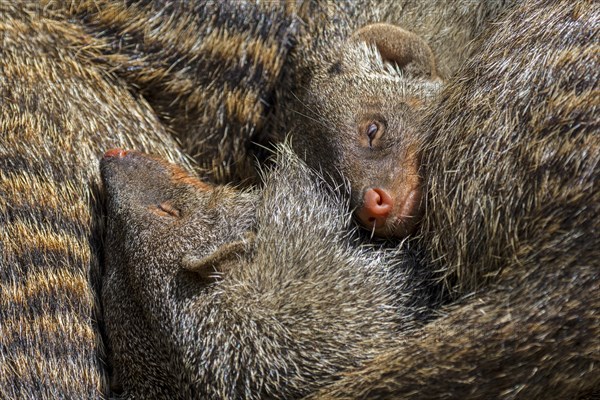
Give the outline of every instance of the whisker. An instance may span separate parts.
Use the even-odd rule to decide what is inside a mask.
[[[374,238],[376,226],[376,221],[373,222],[373,227],[371,231],[371,235],[370,239],[372,240]]]
[[[290,92],[295,99],[305,108],[316,116],[319,116],[319,113],[318,113],[301,100],[293,91],[290,91]]]
[[[330,129],[332,128],[325,123],[308,115],[294,109],[291,109],[291,111],[300,115],[317,123],[324,127],[325,128]]]

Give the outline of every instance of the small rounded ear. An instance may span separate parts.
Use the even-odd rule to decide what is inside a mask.
[[[394,25],[385,23],[377,23],[367,25],[355,32],[353,36],[355,39],[364,41],[375,45],[379,51],[383,60],[396,63],[401,69],[411,75],[428,77],[432,79],[436,79],[437,75],[434,55],[431,49],[423,39],[414,33],[406,30]]]
[[[244,240],[236,241],[222,245],[211,254],[207,256],[199,258],[194,256],[185,256],[182,260],[183,268],[188,271],[196,273],[201,279],[207,282],[213,282],[221,279],[223,275],[229,269],[238,264],[240,256],[249,252],[249,250],[253,245],[255,238],[254,232],[248,232]]]

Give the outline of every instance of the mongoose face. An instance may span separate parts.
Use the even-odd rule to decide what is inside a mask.
[[[307,117],[302,119],[302,130],[293,137],[298,152],[306,158],[309,164],[320,167],[333,176],[341,176],[349,181],[351,189],[351,206],[356,209],[356,215],[361,224],[378,236],[402,237],[412,232],[419,221],[421,204],[421,189],[418,122],[423,111],[441,89],[441,82],[436,78],[433,57],[427,45],[414,34],[401,30],[408,37],[400,41],[406,48],[389,50],[376,42],[377,46],[370,45],[357,38],[351,39],[331,56],[331,61],[323,62],[311,79],[302,95],[299,112]],[[403,57],[409,52],[414,53],[422,52],[417,59]],[[392,55],[391,51],[402,51],[402,55]],[[385,33],[374,32],[384,37]]]
[[[117,237],[123,247],[134,246],[123,250],[130,258],[128,262],[132,265],[142,265],[159,259],[161,268],[171,268],[182,263],[182,254],[193,254],[198,257],[226,242],[234,241],[245,231],[252,220],[252,208],[245,203],[246,197],[227,187],[214,188],[193,177],[178,167],[163,160],[137,152],[116,149],[107,152],[102,160],[101,169],[109,200],[108,209],[115,226],[120,226],[111,237]],[[219,225],[218,234],[215,225],[219,223],[223,224],[227,220],[237,228],[228,230]],[[201,242],[196,241],[198,237],[204,238]]]
[[[275,171],[265,174],[263,188],[249,194],[219,187],[210,188],[165,162],[136,152],[108,151],[100,165],[106,190],[108,227],[105,248],[106,270],[103,286],[103,299],[107,334],[116,378],[122,387],[123,395],[144,398],[168,397],[193,398],[298,398],[334,380],[337,373],[359,365],[393,343],[398,332],[415,327],[426,301],[414,291],[423,268],[413,268],[395,249],[389,253],[371,246],[362,249],[350,238],[348,204],[340,192],[326,190],[324,184],[288,149],[285,157],[279,157]],[[213,274],[204,273],[211,267]]]
[[[105,243],[105,270],[103,293],[106,326],[114,371],[112,382],[113,391],[144,398],[190,398],[192,395],[188,369],[182,367],[182,355],[171,348],[177,344],[166,339],[168,331],[181,330],[180,326],[190,322],[174,299],[189,291],[195,295],[209,289],[217,272],[208,264],[210,271],[190,272],[187,267],[208,254],[223,243],[239,240],[252,221],[254,208],[249,197],[224,187],[215,189],[190,176],[181,169],[161,159],[137,152],[116,149],[107,152],[101,162],[101,175],[107,195],[107,237]],[[185,333],[194,335],[194,330]]]

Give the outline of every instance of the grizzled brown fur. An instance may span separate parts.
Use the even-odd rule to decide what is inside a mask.
[[[279,154],[277,168],[266,175],[263,189],[252,192],[237,192],[227,187],[208,188],[183,175],[173,166],[136,152],[109,152],[102,161],[102,176],[108,195],[108,229],[105,249],[106,265],[102,299],[105,309],[106,329],[115,376],[124,397],[147,398],[204,398],[229,399],[298,398],[336,379],[336,374],[348,368],[359,366],[393,344],[398,333],[417,326],[427,300],[421,272],[410,264],[411,257],[370,247],[359,248],[348,230],[349,219],[348,205],[342,194],[329,189],[288,150]]]
[[[0,2],[0,344],[0,399],[98,398],[107,394],[104,353],[98,326],[97,301],[94,290],[99,274],[99,247],[97,187],[99,183],[97,159],[103,148],[118,146],[133,146],[155,152],[185,164],[185,158],[176,151],[177,147],[148,105],[106,69],[98,68],[94,60],[101,55],[94,46],[95,40],[78,27],[68,22],[58,22],[40,14],[37,5]]]
[[[370,0],[373,4],[358,2],[359,14],[367,14],[372,21],[388,22],[405,27],[421,37],[428,43],[436,57],[438,63],[437,67],[438,73],[442,79],[448,79],[455,74],[477,49],[475,45],[479,37],[504,14],[518,2],[514,0],[423,0],[419,1],[407,0],[389,1],[389,2]]]
[[[209,95],[190,95],[198,84],[195,72],[179,68],[178,59],[187,59],[186,53],[197,47],[177,48],[174,43],[190,43],[181,39],[194,32],[185,31],[179,23],[177,7],[188,7],[189,2],[175,2],[163,12],[164,20],[150,10],[153,4],[141,2],[134,6],[124,6],[125,2],[43,2],[0,2],[0,36],[2,52],[0,59],[0,116],[1,152],[0,215],[2,226],[1,237],[0,282],[0,397],[17,398],[96,397],[105,390],[102,366],[97,360],[102,357],[98,331],[94,321],[94,296],[91,287],[97,274],[97,240],[95,222],[95,198],[86,186],[97,182],[96,167],[92,164],[101,149],[117,146],[134,147],[166,155],[175,148],[162,123],[183,138],[199,119],[210,126],[212,120],[200,118],[198,110]],[[472,238],[479,239],[479,235],[470,236],[467,217],[477,215],[476,198],[458,196],[470,205],[465,214],[452,213],[449,207],[445,209],[450,217],[439,219],[459,224],[458,237],[451,235],[450,248],[436,251],[449,260],[448,284],[458,294],[469,292],[466,288],[499,288],[497,281],[488,282],[498,271],[498,264],[510,254],[528,262],[536,256],[527,250],[545,242],[542,236],[536,241],[534,233],[511,226],[503,230],[510,220],[504,218],[501,225],[493,225],[488,214],[484,221],[487,226],[499,226],[494,235],[483,235],[475,249],[460,246]],[[434,30],[427,24],[399,23],[427,40],[437,57],[439,74],[445,76],[446,57],[439,54],[440,47],[452,57],[452,49],[439,44],[452,38],[445,26],[451,26],[455,15],[459,22],[457,30],[473,28],[464,19],[472,21],[480,28],[485,15],[493,15],[500,7],[490,13],[475,6],[480,14],[463,13],[464,8],[453,9],[455,2],[440,3],[435,0],[435,4],[447,4],[450,9],[441,8],[439,14],[427,12],[421,13],[409,3],[401,4],[407,12],[401,13],[414,21],[430,21],[439,31],[429,36]],[[565,294],[570,295],[575,281],[566,279],[566,288],[543,287],[556,303]],[[228,159],[222,169],[217,146],[216,164],[211,161],[203,165],[213,171],[215,177],[238,173],[229,171]],[[481,249],[489,249],[484,245],[498,238],[503,239],[497,243],[519,247],[519,253],[502,253],[504,247],[489,247],[492,251],[481,259]],[[513,261],[507,282],[521,288],[520,294],[539,300],[539,292],[528,292],[518,280]],[[522,120],[517,108],[511,108],[511,96],[523,93],[515,82],[512,90],[504,91],[508,109],[513,110],[509,120]],[[229,104],[232,110],[257,110],[265,115],[271,112],[269,107],[244,108],[246,96],[242,95]],[[467,326],[469,306],[477,312],[482,310],[471,303],[465,303],[466,312],[455,314],[458,327]],[[407,354],[424,356],[420,345],[431,343],[417,339],[409,341]],[[550,72],[570,63],[570,50],[560,54]],[[574,303],[560,303],[568,317],[576,304],[588,299],[574,296]],[[574,16],[584,15],[589,3],[585,3],[566,10]],[[526,186],[532,180],[525,180],[522,186],[506,186],[527,193],[541,185]],[[426,226],[448,228],[451,224],[434,223],[433,214],[428,214]],[[285,58],[286,48],[275,50],[272,65],[279,65],[279,57]],[[279,73],[275,67],[260,87],[272,89],[270,79]],[[471,102],[461,103],[455,99],[460,106],[449,107],[455,118],[460,113],[456,108],[469,108]],[[479,265],[498,256],[488,269],[471,268],[471,264]],[[513,41],[514,32],[506,32],[499,48]],[[495,104],[483,95],[481,108],[488,111]],[[521,197],[515,196],[504,210],[518,208]],[[226,142],[221,148],[243,149],[247,142],[236,144]],[[564,231],[560,225],[553,225],[547,222],[548,233]],[[163,63],[161,53],[174,48],[169,62]],[[494,376],[501,379],[497,385],[483,386],[491,391],[511,378]],[[219,120],[216,125],[225,133],[230,120]],[[454,354],[448,347],[444,347],[434,356],[443,361],[444,351]],[[523,345],[526,351],[534,345],[520,341],[512,335],[513,343]],[[275,28],[270,33],[280,40],[288,36]],[[584,218],[574,211],[568,214],[576,224]],[[557,267],[555,277],[563,270],[566,278],[575,270]],[[466,342],[443,336],[449,344],[460,343],[461,349]],[[586,291],[591,284],[584,273],[581,287]],[[246,130],[254,140],[258,137],[251,123]],[[547,277],[539,267],[531,268],[532,274]],[[548,327],[548,321],[537,315],[540,328]],[[484,359],[476,350],[465,345],[465,351]],[[444,372],[456,371],[459,381],[465,370],[448,368]],[[245,64],[250,75],[256,76],[254,65]],[[527,61],[528,47],[521,45],[523,58]],[[541,383],[537,390],[526,385],[524,393],[540,391]],[[566,260],[557,242],[558,260]],[[543,283],[541,278],[526,281],[539,286]],[[440,328],[425,331],[430,339]],[[282,99],[281,93],[276,91],[274,105]],[[156,30],[141,28],[153,26],[149,21],[161,26]],[[523,382],[521,369],[515,376],[516,381]],[[589,27],[597,26],[597,17],[592,17]],[[442,240],[434,237],[430,240],[437,247]],[[389,13],[383,17],[389,22],[396,22]],[[563,76],[570,68],[561,68],[558,75]],[[170,158],[183,161],[180,155],[173,153]],[[260,99],[269,99],[271,95],[260,93]],[[548,49],[537,41],[534,48]],[[499,295],[494,292],[488,295],[497,301]],[[437,151],[444,154],[444,144],[440,144]],[[289,8],[277,15],[289,16]],[[543,32],[543,26],[535,24],[533,28]],[[539,153],[538,158],[545,161],[546,153]],[[508,114],[495,114],[501,121]],[[177,35],[168,35],[174,25]],[[564,359],[554,359],[550,368]],[[347,35],[334,34],[347,38],[354,32],[349,30]],[[558,334],[540,329],[551,337]],[[540,127],[543,121],[537,121],[531,126]],[[266,45],[265,52],[278,46]],[[497,150],[488,144],[483,150]],[[534,197],[530,204],[542,204]],[[525,88],[532,82],[523,78]],[[596,286],[582,296],[593,294]],[[587,260],[589,253],[583,252],[582,259]],[[370,8],[381,14],[383,8]],[[572,322],[585,326],[585,320]],[[585,64],[575,64],[577,68],[584,69]],[[553,387],[562,381],[551,380]],[[115,21],[116,29],[111,28],[110,21]],[[567,376],[565,385],[574,381]],[[529,209],[524,216],[535,215]],[[596,309],[592,300],[588,309]],[[380,387],[371,383],[362,387]],[[554,257],[551,253],[540,252],[548,257]],[[521,109],[528,110],[521,99]],[[302,81],[291,89],[301,88]],[[309,27],[312,22],[302,17]],[[292,65],[298,58],[287,60]],[[553,107],[564,104],[557,100]],[[504,65],[499,60],[493,66]],[[588,245],[598,245],[593,239]],[[485,274],[486,284],[480,280]],[[444,190],[455,190],[451,185]],[[480,4],[498,4],[485,1]],[[316,16],[316,22],[325,20]],[[473,152],[480,143],[474,143]],[[279,77],[285,81],[289,75]],[[568,79],[578,78],[567,74]],[[250,118],[257,116],[249,111]],[[551,117],[548,126],[555,122]],[[466,57],[467,50],[459,56]],[[497,77],[489,82],[499,82]],[[146,48],[143,43],[153,44]]]
[[[445,311],[446,315],[401,342],[366,368],[349,375],[313,398],[392,398],[555,399],[576,398],[599,388],[600,332],[600,239],[597,232],[600,209],[599,181],[600,143],[598,116],[600,71],[598,31],[600,4],[592,1],[526,1],[497,26],[497,30],[483,41],[476,57],[468,63],[461,76],[444,90],[441,101],[429,114],[427,146],[424,150],[427,208],[420,242],[428,252],[432,270],[439,270],[455,300]]]
[[[132,89],[147,101],[163,123],[180,141],[184,149],[196,159],[205,172],[205,178],[217,182],[239,182],[256,180],[255,158],[264,153],[264,149],[254,143],[266,144],[272,133],[267,127],[275,97],[275,87],[281,84],[282,67],[298,35],[298,21],[283,4],[266,2],[252,3],[240,1],[152,1],[128,2],[109,0],[79,0],[71,2],[45,1],[57,20],[68,19],[78,24],[82,30],[95,38],[100,53],[96,61],[131,85]]]

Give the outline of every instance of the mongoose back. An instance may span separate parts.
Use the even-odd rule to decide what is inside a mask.
[[[350,216],[346,200],[315,177],[288,149],[279,155],[276,169],[266,175],[263,189],[252,192],[238,192],[227,187],[209,187],[172,165],[137,152],[112,150],[102,160],[101,171],[107,192],[106,269],[102,294],[108,339],[115,376],[124,397],[147,398],[211,398],[228,399],[297,398],[333,381],[341,370],[359,366],[392,343],[398,332],[417,327],[422,317],[427,296],[416,291],[423,279],[410,258],[371,247],[359,248],[348,231]]]
[[[600,78],[599,40],[600,4],[592,1],[526,1],[512,12],[480,43],[478,54],[443,92],[441,100],[431,111],[424,130],[429,132],[424,150],[426,211],[420,241],[429,256],[431,268],[440,272],[455,300],[443,316],[373,361],[367,368],[348,375],[312,398],[399,398],[430,399],[449,398],[554,399],[577,398],[600,388],[598,364],[600,357],[600,239],[598,235],[600,142],[598,116],[598,93]]]
[[[98,196],[99,175],[97,159],[103,149],[112,146],[133,146],[155,152],[185,165],[186,161],[146,103],[130,93],[129,88],[105,70],[97,68],[92,60],[100,55],[94,50],[94,40],[77,27],[67,22],[58,22],[44,16],[35,4],[2,1],[0,5],[0,345],[0,399],[75,399],[108,397],[103,346],[98,324],[99,316],[95,287],[99,282],[99,214]]]
[[[269,126],[275,100],[275,87],[287,85],[281,81],[283,64],[298,38],[299,22],[291,10],[283,4],[271,2],[219,1],[210,0],[125,2],[118,0],[80,0],[64,3],[43,0],[56,19],[73,21],[89,34],[97,39],[97,47],[100,54],[96,61],[128,83],[134,91],[148,102],[164,125],[178,138],[186,152],[193,156],[204,171],[204,179],[217,182],[253,183],[257,177],[254,166],[256,158],[260,158],[271,136]]]

